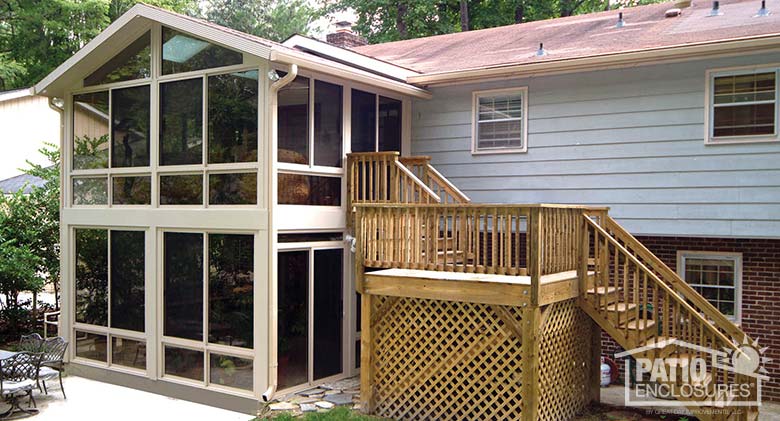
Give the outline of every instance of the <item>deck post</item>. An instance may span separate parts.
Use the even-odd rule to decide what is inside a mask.
[[[540,282],[542,273],[542,258],[541,254],[542,244],[542,209],[539,207],[530,208],[527,232],[528,255],[527,259],[528,273],[531,279],[531,306],[538,307]]]
[[[586,385],[590,403],[596,403],[600,402],[600,396],[601,380],[600,378],[601,374],[600,369],[602,348],[601,347],[601,329],[593,320],[589,319],[589,323],[591,324],[591,363],[589,373],[589,383]]]
[[[539,401],[539,365],[538,357],[539,345],[538,341],[539,337],[541,319],[541,309],[537,306],[527,306],[523,308],[522,323],[522,372],[522,384],[521,395],[522,399],[521,412],[521,421],[533,421],[537,420]]]
[[[361,294],[361,304],[362,308],[361,315],[361,335],[360,342],[361,346],[360,371],[360,397],[361,411],[366,414],[372,414],[374,411],[374,378],[372,357],[374,352],[373,346],[371,320],[374,296],[368,294]]]

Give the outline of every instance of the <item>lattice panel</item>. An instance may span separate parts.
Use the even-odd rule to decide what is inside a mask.
[[[551,304],[543,310],[538,343],[539,347],[539,391],[538,420],[563,420],[570,419],[588,404],[589,398],[590,375],[596,356],[592,356],[591,335],[595,333],[591,319],[579,308],[576,299]]]
[[[521,320],[521,312],[519,308],[432,300],[375,296],[372,312],[373,359],[375,415],[401,420],[435,419],[440,420],[519,419],[521,408],[521,340],[517,329]]]

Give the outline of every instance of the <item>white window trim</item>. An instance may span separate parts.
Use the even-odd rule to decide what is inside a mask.
[[[677,270],[679,277],[685,281],[685,260],[691,258],[700,258],[724,260],[731,260],[735,262],[735,315],[732,317],[725,315],[725,316],[736,323],[741,323],[742,309],[742,292],[743,276],[742,272],[743,258],[742,253],[735,252],[701,251],[677,250]]]
[[[704,132],[705,145],[743,144],[750,143],[759,143],[776,142],[780,141],[780,63],[767,64],[726,68],[712,69],[705,70],[705,105]],[[714,121],[714,77],[771,72],[772,71],[776,72],[775,84],[775,130],[773,135],[752,135],[715,137],[713,133],[714,129],[713,125]]]
[[[475,91],[472,92],[472,109],[471,116],[472,120],[471,151],[472,155],[512,153],[526,153],[528,145],[528,86],[521,87]],[[510,148],[506,147],[499,148],[479,149],[477,135],[478,137],[478,101],[480,97],[500,95],[501,94],[516,94],[518,93],[522,94],[522,136],[521,141],[522,146],[518,148],[514,147]]]

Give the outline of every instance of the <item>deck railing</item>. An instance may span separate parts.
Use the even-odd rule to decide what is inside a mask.
[[[350,206],[363,203],[439,203],[442,199],[407,168],[398,161],[399,152],[371,152],[369,153],[352,153],[348,155],[348,196]]]
[[[577,270],[579,257],[577,250],[583,212],[590,208],[572,206],[538,205],[428,204],[357,204],[356,209],[356,237],[364,266],[378,268],[396,268],[511,275],[543,276],[549,274]]]
[[[470,199],[453,184],[434,168],[430,163],[431,158],[427,156],[414,156],[410,157],[399,157],[399,161],[406,167],[419,179],[430,188],[436,194],[440,197],[442,203],[446,204],[451,203],[469,203]]]

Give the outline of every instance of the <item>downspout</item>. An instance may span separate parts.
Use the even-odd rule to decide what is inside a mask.
[[[64,207],[65,187],[66,178],[65,173],[65,160],[64,156],[65,146],[65,128],[64,124],[65,118],[65,102],[62,98],[50,97],[48,100],[48,106],[59,114],[59,141],[58,145],[60,153],[59,174],[59,202],[58,206],[60,218],[58,222],[60,227],[62,226],[62,213]],[[60,270],[60,275],[59,284],[55,292],[56,307],[61,310],[62,306],[63,281],[64,271]],[[67,336],[64,334],[61,320],[61,316],[57,316],[57,336]],[[62,230],[60,230],[60,244],[63,244]],[[47,327],[45,322],[46,318],[44,314],[44,330],[46,331]],[[34,86],[31,90],[34,94]],[[62,256],[59,261],[62,262]],[[37,299],[37,293],[34,297]]]
[[[277,280],[276,260],[277,250],[277,231],[274,221],[274,216],[277,205],[278,190],[277,157],[278,142],[277,123],[278,91],[294,80],[299,72],[297,64],[291,64],[287,73],[284,77],[273,82],[270,87],[270,99],[268,132],[270,141],[269,173],[270,187],[269,202],[271,211],[269,215],[269,238],[271,246],[269,252],[269,307],[270,311],[269,320],[269,387],[262,395],[263,401],[268,402],[272,400],[276,391],[278,383],[277,371],[278,367],[278,336],[277,327],[278,323]]]

